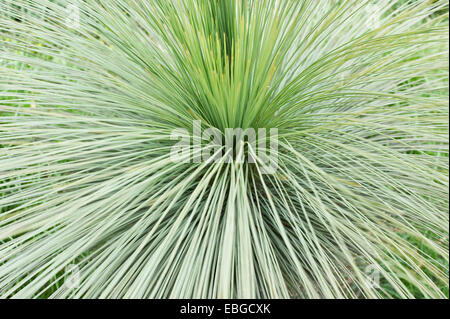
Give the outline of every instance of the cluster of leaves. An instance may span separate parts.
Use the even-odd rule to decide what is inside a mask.
[[[394,1],[326,0],[78,0],[22,0],[3,8],[0,17],[0,297],[143,298],[288,298],[399,298],[448,296],[448,3],[443,0]],[[179,128],[192,129],[192,120],[200,120],[205,128],[278,128],[278,172],[264,175],[258,162],[198,163],[173,162],[170,157],[172,130]],[[64,285],[67,266],[77,264],[79,284]],[[378,272],[381,283],[375,286],[368,276],[367,267]]]

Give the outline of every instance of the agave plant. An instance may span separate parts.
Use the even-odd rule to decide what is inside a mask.
[[[38,0],[4,1],[0,15],[0,298],[108,298],[436,298],[448,296],[448,28],[448,1],[340,0],[107,0]],[[262,172],[263,161],[245,138],[234,140],[231,161],[194,161],[197,150],[191,145],[186,160],[173,161],[174,131],[188,132],[190,141],[195,120],[203,129],[212,128],[224,136],[227,129],[276,129],[276,151],[277,168],[270,174]],[[219,159],[231,154],[220,152]]]

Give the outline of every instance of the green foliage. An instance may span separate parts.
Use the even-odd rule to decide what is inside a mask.
[[[448,2],[443,0],[392,1],[326,0],[196,0],[102,1],[26,0],[2,3],[0,15],[0,297],[105,298],[448,298]],[[192,129],[192,120],[200,120],[205,128],[277,128],[279,133],[278,172],[262,175],[260,163],[181,163],[170,160],[171,132],[177,128]],[[79,284],[68,286],[68,265],[77,265]],[[379,272],[380,286],[371,284],[367,266]]]

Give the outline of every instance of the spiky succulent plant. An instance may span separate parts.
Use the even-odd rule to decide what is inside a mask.
[[[127,0],[37,0],[3,1],[0,14],[0,297],[143,298],[375,298],[448,297],[448,1],[341,0]],[[174,130],[192,133],[195,120],[204,129],[213,128],[224,136],[226,129],[277,129],[277,170],[265,175],[261,161],[232,157],[230,161],[194,161],[195,147],[190,148],[188,160],[173,161]],[[255,155],[247,139],[235,142],[230,151],[251,153]]]

